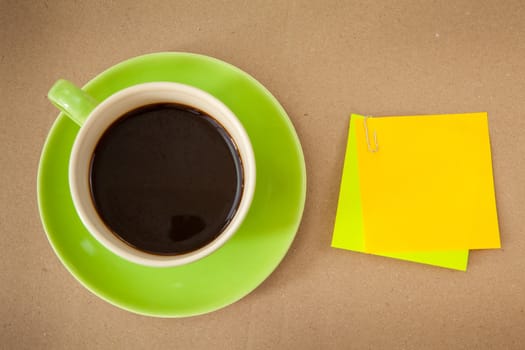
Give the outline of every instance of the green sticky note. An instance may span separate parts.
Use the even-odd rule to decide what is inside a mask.
[[[355,128],[357,127],[355,118],[351,118],[349,127],[347,147],[341,183],[339,200],[332,242],[332,247],[365,253],[365,229],[363,221],[357,153],[357,148]],[[386,253],[374,254],[387,257],[432,265],[458,270],[465,271],[467,267],[469,250],[453,250],[451,251],[427,251]]]

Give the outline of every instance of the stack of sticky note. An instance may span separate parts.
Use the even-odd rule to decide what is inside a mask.
[[[347,146],[332,245],[334,247],[466,271],[469,250],[500,248],[500,242],[495,199],[487,113],[471,113],[467,114],[384,117],[351,116]]]

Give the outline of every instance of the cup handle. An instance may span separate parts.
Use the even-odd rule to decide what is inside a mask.
[[[84,123],[89,115],[96,106],[98,104],[93,97],[88,94],[69,81],[60,78],[51,88],[48,93],[48,98],[53,104],[73,121],[81,127]]]

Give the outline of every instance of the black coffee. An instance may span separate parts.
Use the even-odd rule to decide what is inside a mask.
[[[99,215],[111,231],[130,245],[144,251],[162,255],[174,255],[192,251],[202,247],[217,237],[235,214],[242,192],[242,165],[235,146],[229,135],[212,117],[189,107],[175,104],[154,104],[130,111],[110,126],[99,141],[93,156],[91,166],[91,193]]]

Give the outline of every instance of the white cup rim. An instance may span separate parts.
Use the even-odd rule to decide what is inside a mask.
[[[72,149],[69,167],[69,184],[74,205],[82,222],[91,235],[112,252],[128,261],[147,266],[162,267],[177,266],[190,263],[203,258],[218,249],[232,237],[241,225],[251,205],[255,189],[256,174],[254,153],[248,134],[234,113],[222,102],[207,92],[192,86],[171,82],[151,82],[136,85],[117,92],[100,103],[90,114],[77,135]],[[231,220],[217,237],[205,246],[187,253],[175,255],[159,255],[139,250],[129,245],[112,233],[100,217],[94,205],[89,184],[89,172],[91,157],[100,137],[113,122],[129,111],[142,106],[155,103],[177,103],[191,106],[210,115],[220,123],[230,135],[240,156],[243,169],[243,191],[236,212]]]

